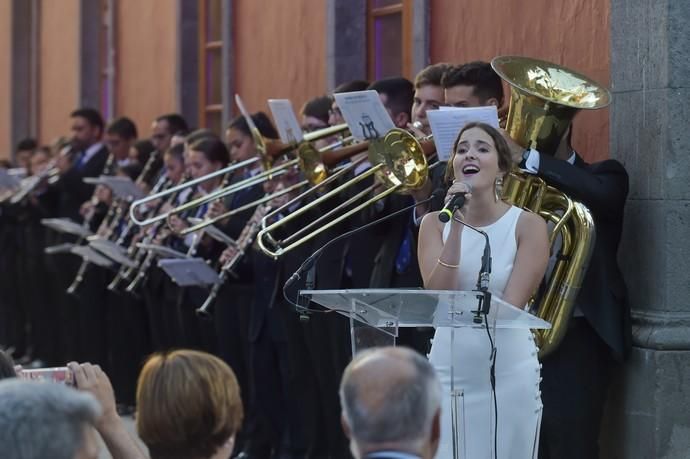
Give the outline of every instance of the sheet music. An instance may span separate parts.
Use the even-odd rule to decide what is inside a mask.
[[[362,141],[383,137],[389,131],[396,127],[380,99],[378,92],[370,90],[346,93],[338,93],[334,94],[337,104],[354,137]]]
[[[268,103],[282,142],[290,144],[300,143],[303,139],[303,134],[298,120],[293,108],[291,101],[287,99],[269,99]]]
[[[440,161],[448,161],[452,152],[453,145],[459,133],[465,125],[471,122],[482,122],[497,128],[499,127],[497,109],[495,106],[485,106],[483,107],[469,107],[465,108],[453,107],[442,107],[438,110],[431,110],[427,112],[427,117],[433,134],[438,156]]]
[[[20,181],[14,175],[10,173],[8,169],[0,168],[0,188],[6,188],[13,189],[19,187]]]

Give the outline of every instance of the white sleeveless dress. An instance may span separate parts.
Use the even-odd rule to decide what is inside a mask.
[[[495,413],[490,382],[490,345],[486,329],[478,328],[438,329],[435,334],[429,357],[441,380],[443,391],[441,424],[442,432],[438,458],[443,459],[453,458],[451,419],[451,403],[455,402],[459,430],[458,459],[493,459]],[[523,459],[536,458],[542,407],[539,389],[540,371],[536,347],[530,330],[508,329],[496,329],[494,336],[496,351],[496,389],[498,421],[497,438],[498,458]],[[494,296],[501,297],[511,274],[517,249],[516,236],[516,225],[522,210],[513,206],[494,224],[480,228],[489,235],[492,254],[492,270],[489,289]],[[484,237],[464,227],[461,234],[461,265],[458,269],[461,290],[474,290],[484,245]],[[450,367],[451,355],[454,361],[454,391],[459,396],[451,397],[451,378]],[[449,224],[444,228],[443,239],[445,243],[450,229]],[[454,334],[454,350],[451,354],[451,333]],[[447,260],[449,264],[458,260]]]

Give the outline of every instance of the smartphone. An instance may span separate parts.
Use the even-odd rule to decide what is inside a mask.
[[[74,386],[74,376],[71,370],[66,367],[55,367],[53,368],[29,369],[22,369],[18,374],[19,378],[30,380],[47,381],[65,384],[65,385]]]

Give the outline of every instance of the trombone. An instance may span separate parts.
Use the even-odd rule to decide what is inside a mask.
[[[200,206],[262,183],[285,173],[292,167],[300,163],[300,159],[291,160],[272,168],[273,158],[280,156],[296,149],[300,152],[313,149],[309,142],[344,132],[348,128],[346,124],[341,124],[305,134],[302,142],[295,144],[285,144],[279,141],[263,138],[255,127],[250,129],[258,152],[258,156],[229,166],[212,173],[184,183],[160,193],[152,195],[134,202],[130,209],[132,219],[137,225],[144,226],[166,219],[171,216]],[[233,171],[252,165],[260,161],[264,170],[255,176],[240,181],[193,200],[160,214],[141,220],[136,217],[137,208],[150,202],[180,190]]]
[[[179,232],[178,236],[184,236],[202,229],[252,208],[262,205],[276,198],[302,188],[311,184],[312,188],[299,195],[296,199],[300,199],[313,192],[320,187],[328,184],[349,170],[345,168],[337,169],[335,175],[329,176],[328,171],[334,166],[355,154],[366,150],[368,144],[365,142],[340,148],[349,139],[345,138],[318,150],[308,143],[300,145],[298,149],[298,159],[286,162],[292,167],[297,162],[306,179],[264,196],[257,200],[231,210],[212,218],[206,219]],[[199,205],[235,192],[235,190],[220,190],[216,195],[210,194],[198,199],[194,202],[190,202],[173,211],[183,208],[182,210]],[[287,173],[287,169],[282,169],[275,176]],[[260,183],[264,180],[256,180],[252,185]],[[281,206],[280,211],[286,207]],[[288,205],[295,201],[291,200]]]
[[[257,236],[258,245],[264,253],[275,258],[309,241],[322,232],[349,218],[363,209],[393,193],[420,188],[426,183],[428,172],[427,157],[434,152],[434,143],[429,140],[419,141],[405,130],[394,128],[382,138],[373,140],[368,143],[369,152],[368,157],[373,167],[336,188],[328,192],[275,223],[264,226],[270,217],[283,210],[297,200],[303,199],[305,194],[299,196],[289,203],[274,211],[263,219],[264,227]],[[375,190],[376,184],[366,188],[310,223],[303,225],[301,229],[282,240],[276,239],[271,233],[318,206],[324,202],[372,175],[376,176],[386,189],[341,215],[336,215],[362,199]],[[360,161],[355,161],[339,172],[344,173],[354,168]],[[331,219],[328,223],[323,224],[326,219]],[[311,231],[317,225],[318,229]],[[307,193],[313,192],[312,188]]]

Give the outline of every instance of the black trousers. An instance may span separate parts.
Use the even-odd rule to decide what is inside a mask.
[[[105,304],[107,308],[108,345],[109,357],[110,377],[118,402],[128,405],[134,405],[137,377],[146,357],[151,351],[149,331],[148,316],[143,300],[124,293],[108,291]]]
[[[315,313],[302,325],[310,366],[313,370],[316,389],[313,393],[313,404],[312,415],[315,419],[312,423],[315,427],[312,446],[314,453],[313,457],[318,457],[338,459],[347,459],[351,457],[349,450],[349,443],[343,432],[340,420],[341,409],[338,394],[339,386],[343,371],[352,358],[350,339],[350,327],[349,320],[340,314],[332,313],[325,314]]]
[[[613,368],[616,364],[607,346],[584,318],[573,318],[564,340],[554,353],[546,357],[542,363],[542,376],[541,389],[544,408],[542,419],[539,452],[539,459],[596,459],[600,456],[598,440],[604,406]]]

